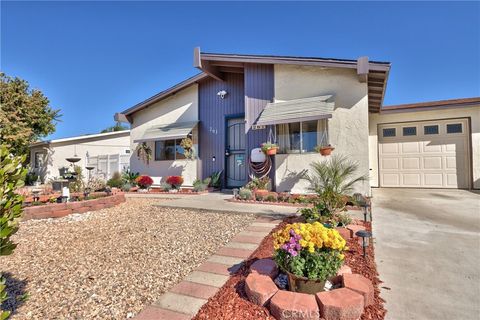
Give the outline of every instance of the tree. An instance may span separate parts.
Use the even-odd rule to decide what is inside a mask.
[[[123,125],[119,122],[115,122],[117,123],[113,126],[108,127],[101,131],[100,133],[114,132],[127,130],[129,129],[128,127]]]
[[[56,123],[60,117],[60,110],[55,110],[50,107],[48,98],[40,91],[36,89],[31,89],[28,82],[17,77],[13,78],[6,75],[0,72],[0,141],[8,146],[11,153],[15,155],[21,155],[28,154],[29,145],[35,141],[54,132]]]
[[[23,186],[27,170],[21,165],[25,160],[25,156],[13,156],[5,145],[0,145],[0,256],[10,255],[16,247],[16,244],[12,242],[10,238],[18,229],[18,222],[22,213],[23,196],[14,192]],[[5,291],[5,280],[0,275],[0,304],[7,299],[7,295]],[[10,312],[0,310],[0,320],[6,319]]]

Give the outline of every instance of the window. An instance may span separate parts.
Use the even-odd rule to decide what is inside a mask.
[[[458,124],[447,124],[447,134],[458,133],[462,133],[462,124],[460,123],[456,123]]]
[[[417,132],[416,127],[404,127],[402,128],[403,132],[403,136],[416,136]]]
[[[34,167],[36,168],[40,168],[43,164],[43,160],[44,154],[41,152],[35,152],[34,157]]]
[[[279,153],[299,153],[314,152],[317,145],[328,145],[328,132],[327,119],[318,120],[281,124],[276,126],[277,139],[279,147]]]
[[[394,128],[384,128],[383,131],[383,137],[395,137],[396,135],[396,129]]]
[[[439,126],[437,125],[427,125],[429,126],[424,126],[424,135],[428,135],[437,134],[439,133]]]
[[[155,161],[168,160],[174,160],[185,159],[184,150],[180,145],[181,139],[174,140],[169,140],[155,141]]]

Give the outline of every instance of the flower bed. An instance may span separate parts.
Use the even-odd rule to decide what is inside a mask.
[[[81,213],[98,210],[111,207],[126,201],[123,193],[113,195],[105,196],[94,199],[61,203],[46,203],[43,205],[31,206],[23,208],[23,220],[35,219],[54,218],[62,217],[74,213]]]
[[[246,291],[245,281],[250,273],[250,268],[253,263],[263,258],[271,258],[274,251],[273,244],[273,233],[284,228],[286,224],[300,221],[300,218],[287,218],[264,239],[259,247],[236,273],[227,282],[200,310],[195,317],[194,320],[219,319],[275,319],[271,312],[267,307],[258,305],[249,300]],[[374,260],[374,255],[373,246],[367,247],[367,259],[362,258],[362,247],[358,242],[358,238],[352,238],[347,240],[348,250],[344,251],[345,259],[345,264],[351,268],[352,273],[359,274],[370,280],[373,285],[374,290],[373,295],[373,303],[364,309],[360,319],[365,320],[377,320],[384,319],[386,311],[383,307],[383,301],[379,296],[380,291],[378,287],[381,282],[378,277]],[[365,223],[366,230],[371,230],[370,223]]]

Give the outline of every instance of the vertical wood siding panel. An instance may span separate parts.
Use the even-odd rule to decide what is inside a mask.
[[[225,161],[224,150],[225,152],[225,118],[229,116],[244,113],[244,99],[245,95],[244,88],[244,79],[243,74],[227,74],[224,83],[213,79],[208,79],[199,83],[199,104],[200,138],[201,144],[199,156],[202,161],[202,169],[203,177],[206,177],[217,171],[224,169]],[[225,99],[221,99],[217,94],[220,90],[226,90],[228,93]],[[212,163],[212,156],[216,156],[216,161]],[[213,130],[217,132],[210,132]]]

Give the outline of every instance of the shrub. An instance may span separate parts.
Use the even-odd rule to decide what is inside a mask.
[[[349,213],[347,212],[342,212],[340,213],[336,213],[336,216],[335,214],[334,219],[337,225],[347,226],[347,225],[351,224],[352,220],[352,219]]]
[[[210,177],[211,178],[210,185],[215,188],[218,189],[221,187],[221,176],[223,172],[223,170],[219,170],[221,171],[214,172]]]
[[[161,184],[161,189],[168,192],[169,191],[172,189],[172,186],[169,184],[165,182]]]
[[[74,165],[73,169],[74,172],[69,175],[67,175],[73,179],[73,180],[69,185],[70,192],[74,193],[75,192],[82,192],[84,188],[83,173],[82,167],[75,165]]]
[[[343,262],[344,256],[342,252],[346,249],[346,242],[336,230],[326,228],[318,222],[312,223],[300,223],[288,224],[281,230],[273,234],[274,258],[280,268],[297,276],[304,277],[313,280],[317,280],[324,281],[333,276],[336,275]]]
[[[121,188],[122,191],[126,192],[131,191],[129,190],[133,187],[132,186],[131,184],[127,182],[128,183],[123,184],[123,186]]]
[[[182,185],[184,181],[183,177],[179,176],[168,176],[166,180],[166,183],[170,184],[173,188],[178,189],[179,189],[181,185]]]
[[[203,180],[195,179],[195,181],[193,183],[193,187],[194,191],[199,192],[205,191],[208,187],[209,184],[211,180],[212,179],[208,177],[202,181]]]
[[[255,200],[258,201],[263,201],[264,199],[264,195],[260,194],[255,194]]]
[[[343,211],[345,207],[344,195],[352,191],[355,184],[367,179],[367,175],[358,176],[357,173],[359,167],[357,162],[351,161],[346,156],[334,155],[329,160],[321,162],[315,162],[311,164],[310,174],[303,177],[305,179],[309,181],[311,190],[312,190],[317,194],[319,202],[323,203],[328,210],[333,213]]]
[[[241,188],[239,189],[239,193],[238,195],[240,199],[245,200],[251,200],[253,197],[252,191],[246,188]]]
[[[266,195],[265,200],[265,201],[272,202],[277,202],[278,198],[277,199],[277,194],[274,192],[270,192]]]
[[[278,193],[277,200],[281,202],[288,202],[289,198],[290,198],[290,194],[286,192],[280,192],[282,193]]]
[[[87,186],[92,191],[103,191],[107,185],[104,179],[93,177],[88,181]]]
[[[137,171],[136,173],[132,172],[128,169],[124,171],[122,175],[122,179],[123,179],[125,183],[128,183],[133,186],[136,185],[136,180],[139,176],[139,174]]]
[[[16,244],[12,242],[10,238],[18,229],[18,225],[22,212],[22,205],[24,197],[14,191],[24,186],[25,177],[27,173],[27,169],[22,168],[22,164],[25,160],[25,156],[17,157],[13,156],[5,145],[1,145],[0,148],[0,256],[10,255],[16,247]],[[7,295],[5,291],[5,279],[0,277],[0,304],[7,299]],[[10,312],[0,310],[0,319],[5,319],[9,316]]]
[[[139,187],[143,189],[149,188],[153,183],[153,179],[149,176],[145,175],[140,175],[142,176],[137,177],[136,182]]]
[[[264,189],[268,189],[268,187],[270,183],[270,179],[269,177],[265,177],[261,178],[253,177],[251,181],[249,181],[245,187],[251,190]]]
[[[38,180],[39,177],[36,173],[32,172],[28,172],[25,178],[25,184],[30,186],[35,184],[34,183]]]
[[[112,188],[114,187],[116,188],[120,188],[123,186],[124,182],[122,178],[122,175],[118,172],[114,172],[112,176],[112,178],[107,181],[107,185]]]

